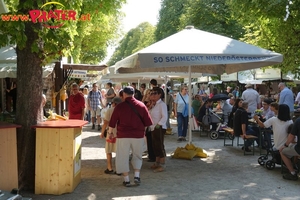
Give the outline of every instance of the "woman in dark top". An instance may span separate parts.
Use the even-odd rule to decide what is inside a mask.
[[[228,118],[228,126],[232,128],[233,128],[233,120],[234,114],[239,107],[241,107],[243,100],[241,99],[236,99],[234,104],[232,108],[232,110]]]
[[[212,105],[212,101],[208,99],[208,100],[204,102],[204,104],[200,107],[198,117],[198,121],[201,122],[202,122],[203,117],[206,115],[207,109],[209,109]]]

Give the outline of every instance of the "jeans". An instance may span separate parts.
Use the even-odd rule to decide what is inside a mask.
[[[167,129],[168,128],[170,128],[170,113],[168,113],[168,118],[166,122]]]
[[[85,115],[85,121],[88,121],[90,124],[91,120],[91,113],[89,109],[88,111]]]
[[[178,133],[178,137],[186,137],[187,133],[188,125],[188,117],[189,116],[185,117],[181,114],[183,113],[177,112],[177,119]]]

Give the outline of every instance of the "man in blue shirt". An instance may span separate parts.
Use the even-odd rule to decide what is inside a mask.
[[[290,109],[290,113],[291,117],[292,118],[294,114],[294,98],[293,93],[290,89],[286,87],[285,83],[281,83],[283,82],[279,83],[278,88],[281,92],[280,91],[279,104],[284,104],[288,105]]]

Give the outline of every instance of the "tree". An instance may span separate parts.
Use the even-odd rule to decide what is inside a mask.
[[[242,26],[235,19],[231,17],[231,12],[230,7],[226,4],[224,0],[205,0],[207,1],[200,0],[190,1],[190,5],[186,9],[185,14],[181,16],[181,28],[189,24],[194,26],[199,29],[217,34],[223,35],[235,39],[240,39],[243,35],[244,31]]]
[[[42,108],[41,104],[42,100],[42,66],[54,59],[57,59],[65,55],[69,55],[72,49],[76,49],[76,45],[80,45],[87,40],[78,40],[82,42],[73,43],[78,35],[83,34],[83,38],[87,39],[85,36],[96,33],[93,31],[82,32],[82,29],[77,29],[78,25],[78,21],[68,20],[64,20],[62,26],[58,28],[48,26],[59,26],[62,22],[52,19],[45,22],[38,21],[34,24],[34,20],[30,21],[26,20],[22,21],[21,19],[13,21],[0,21],[0,46],[12,45],[16,45],[17,61],[17,96],[16,123],[22,126],[17,132],[18,161],[19,181],[19,189],[34,189],[35,165],[35,133],[31,126],[42,120]],[[11,12],[4,16],[16,14],[27,16],[29,12],[35,9],[39,11],[45,2],[41,0],[7,0],[6,2]],[[111,19],[114,14],[120,9],[121,5],[124,0],[103,0],[100,5],[98,1],[88,1],[92,5],[98,5],[98,7],[94,7],[99,13],[103,13]],[[63,10],[73,10],[77,13],[83,12],[83,0],[75,0],[70,4],[64,5]],[[42,8],[48,11],[58,9],[62,9],[56,1],[52,5]],[[105,36],[104,30],[98,38],[113,38]],[[95,13],[90,18],[97,17]],[[81,51],[76,55],[80,55],[81,57]],[[92,22],[89,26],[93,26]],[[100,15],[102,18],[104,15]],[[105,26],[101,28],[105,29]]]
[[[275,66],[281,68],[282,72],[292,71],[295,74],[299,76],[299,60],[298,56],[300,52],[299,44],[300,38],[300,18],[299,11],[300,1],[293,1],[289,6],[289,11],[290,13],[288,19],[285,21],[287,1],[277,0],[279,1],[255,0],[250,1],[234,0],[228,0],[227,3],[231,8],[233,16],[245,27],[246,33],[243,38],[244,41],[260,46],[267,49],[281,53],[284,57],[283,64]]]
[[[157,24],[157,28],[155,32],[156,41],[159,41],[177,32],[182,29],[182,25],[181,24],[180,19],[185,12],[187,7],[190,5],[190,0],[176,0],[178,1],[170,0],[163,0],[161,4],[161,8],[159,12],[159,20]]]
[[[107,47],[110,43],[114,43],[119,37],[119,27],[122,14],[117,8],[120,8],[122,1],[108,1],[104,3],[100,3],[100,5],[98,1],[83,1],[83,7],[82,5],[81,15],[85,15],[88,13],[93,13],[93,17],[87,24],[86,21],[81,21],[77,23],[77,30],[80,34],[77,35],[74,39],[74,43],[76,48],[72,48],[71,53],[75,63],[84,62],[82,63],[97,64],[101,60],[105,59],[107,52]],[[117,9],[110,9],[115,8]]]
[[[135,28],[130,30],[119,43],[119,45],[116,49],[109,61],[107,65],[113,65],[118,61],[119,61],[128,56],[154,43],[155,41],[154,35],[155,27],[151,25],[151,24],[147,22],[144,22],[140,24]]]

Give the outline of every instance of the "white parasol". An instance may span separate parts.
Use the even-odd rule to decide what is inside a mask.
[[[188,26],[183,30],[145,48],[130,56],[116,63],[116,70],[120,73],[156,72],[165,72],[166,75],[170,72],[184,72],[189,74],[189,83],[191,80],[191,74],[196,72],[200,73],[221,74],[225,72],[229,74],[234,72],[263,67],[281,63],[283,59],[282,55],[262,48],[219,35],[195,29],[191,26]],[[191,84],[189,84],[189,103],[191,100]],[[189,130],[189,142],[191,142],[192,137],[190,127]],[[192,118],[190,116],[189,125],[190,126],[192,122]]]

